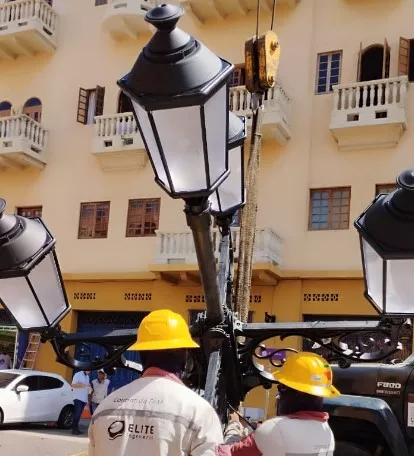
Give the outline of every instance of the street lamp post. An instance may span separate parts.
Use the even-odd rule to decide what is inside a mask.
[[[140,54],[131,72],[118,81],[119,86],[131,99],[136,120],[153,168],[157,184],[172,197],[184,199],[187,222],[192,230],[207,311],[198,315],[197,324],[191,328],[192,335],[200,340],[201,349],[195,354],[195,363],[189,362],[184,377],[190,387],[204,390],[205,397],[216,409],[224,423],[228,406],[236,408],[252,388],[259,386],[270,388],[276,381],[256,360],[268,358],[273,365],[273,352],[265,354],[263,342],[269,338],[296,336],[312,340],[330,351],[344,368],[353,362],[383,360],[399,350],[398,337],[401,321],[383,320],[379,322],[243,323],[237,319],[233,309],[233,251],[230,229],[232,217],[245,201],[243,144],[246,136],[245,119],[229,114],[227,82],[234,66],[215,55],[203,45],[176,27],[183,9],[170,5],[161,5],[148,12],[145,18],[158,30]],[[70,310],[55,250],[55,239],[40,218],[29,219],[4,213],[6,201],[0,199],[0,302],[12,315],[20,329],[27,331],[40,331],[43,341],[50,341],[60,363],[75,369],[90,370],[118,367],[140,370],[140,366],[125,360],[123,353],[136,341],[136,329],[69,334],[61,330],[60,323]],[[380,238],[376,244],[368,237],[375,220],[369,209],[357,225],[363,238],[387,263],[378,269],[378,260],[366,260],[367,294],[380,310],[388,308],[370,274],[388,269],[394,257],[387,257],[377,246],[388,241]],[[412,180],[400,178],[401,190],[392,197],[389,210],[409,216]],[[74,358],[68,348],[74,345],[100,344],[105,350],[105,355],[93,358],[89,355],[80,360]],[[216,216],[221,235],[219,260],[217,269],[211,230],[211,213]],[[357,338],[378,333],[384,341],[375,353],[370,353]],[[404,310],[391,305],[392,314],[403,314],[405,309],[412,309],[406,299]],[[356,341],[353,346],[344,344],[344,339],[351,334]],[[391,284],[389,275],[384,280]]]

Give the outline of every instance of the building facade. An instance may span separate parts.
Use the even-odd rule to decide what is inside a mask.
[[[74,331],[136,326],[147,311],[170,306],[191,320],[193,311],[204,307],[193,243],[185,222],[182,201],[173,201],[153,182],[153,175],[127,99],[120,94],[115,81],[130,70],[137,56],[153,32],[144,19],[145,11],[156,5],[157,0],[0,0],[0,196],[8,200],[8,211],[26,215],[41,215],[57,239],[57,250],[73,310],[63,323],[64,329]],[[414,77],[414,41],[411,37],[414,2],[359,0],[277,0],[275,27],[282,48],[276,86],[266,94],[256,239],[250,309],[252,321],[264,321],[266,311],[280,322],[329,318],[375,317],[375,313],[362,294],[363,288],[358,238],[352,223],[379,191],[390,191],[400,170],[412,166],[414,94],[409,89]],[[250,96],[244,86],[244,42],[256,32],[256,0],[180,0],[186,12],[179,26],[198,38],[217,54],[237,65],[231,80],[230,105],[232,112],[249,116]],[[42,344],[35,363],[38,369],[57,371],[70,378],[71,371],[54,362],[52,348]],[[261,0],[260,32],[270,28],[272,0]],[[245,405],[263,407],[265,392],[260,390],[251,393]],[[237,247],[238,232],[236,216],[233,233]],[[294,339],[289,345],[299,348],[302,344]],[[217,231],[214,227],[214,241],[218,248]],[[411,340],[408,334],[406,346],[410,352]]]

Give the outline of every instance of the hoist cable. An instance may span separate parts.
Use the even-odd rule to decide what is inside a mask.
[[[260,0],[257,0],[257,7],[256,24],[256,38],[258,38],[259,32],[259,25],[260,7]]]
[[[271,21],[271,29],[273,32],[274,24],[275,13],[276,5],[276,0],[273,0],[272,18]]]

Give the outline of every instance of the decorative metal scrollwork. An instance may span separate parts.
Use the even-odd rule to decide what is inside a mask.
[[[326,350],[327,354],[322,354],[332,363],[336,363],[344,369],[357,362],[380,362],[384,360],[391,362],[393,355],[401,350],[402,345],[399,341],[400,334],[407,331],[407,323],[402,320],[383,319],[379,321],[337,321],[327,322],[323,321],[299,323],[280,323],[268,324],[264,323],[244,324],[235,321],[235,335],[244,339],[238,343],[238,354],[243,383],[244,395],[252,388],[260,385],[269,388],[273,383],[277,383],[272,376],[258,360],[267,360],[271,366],[280,367],[284,362],[286,352],[297,351],[290,348],[269,349],[262,343],[266,340],[277,337],[280,341],[278,346],[289,337],[299,337],[313,342],[313,348],[321,348]]]

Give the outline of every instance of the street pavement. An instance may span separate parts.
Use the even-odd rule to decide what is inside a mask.
[[[80,436],[73,436],[70,430],[61,430],[54,428],[34,425],[16,426],[4,426],[0,427],[0,455],[9,456],[71,456],[86,452],[88,444],[87,431],[88,425],[88,421],[82,421],[79,428],[85,433]]]

